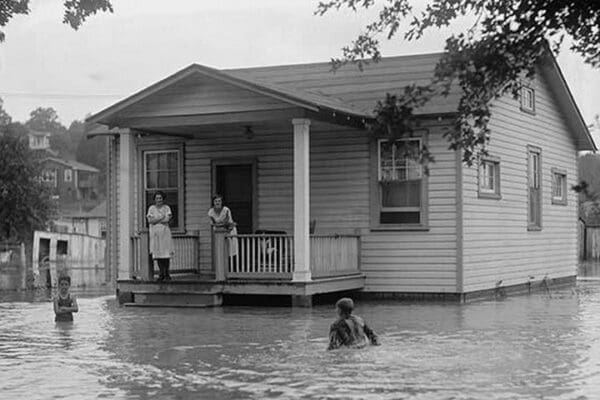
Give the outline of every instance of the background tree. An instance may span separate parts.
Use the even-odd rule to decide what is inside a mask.
[[[27,129],[19,123],[11,123],[7,125],[0,126],[0,184],[0,240],[15,240],[21,242],[31,242],[33,231],[37,229],[43,229],[52,213],[52,204],[45,184],[39,180],[40,166],[29,148],[27,138]]]
[[[114,12],[110,0],[65,0],[64,5],[65,11],[63,19],[63,23],[70,25],[73,29],[77,30],[88,17],[95,14],[99,11],[106,12]],[[30,13],[29,4],[29,0],[0,0],[0,27],[6,26],[11,18],[18,14],[25,15]],[[5,35],[0,29],[0,42],[4,41]]]
[[[448,26],[460,17],[473,17],[474,23],[467,31],[452,35],[446,39],[444,55],[440,58],[430,83],[423,86],[411,85],[395,96],[391,95],[379,102],[375,111],[376,119],[372,127],[373,131],[388,132],[393,137],[411,135],[414,120],[413,110],[435,96],[447,95],[452,84],[458,84],[462,91],[453,128],[444,132],[451,149],[462,149],[464,162],[471,166],[490,138],[488,126],[491,100],[507,94],[518,96],[521,78],[534,76],[536,63],[543,62],[549,52],[558,52],[565,36],[572,40],[571,49],[582,56],[586,62],[595,67],[600,66],[600,1],[556,0],[429,0],[423,12],[416,12],[411,0],[331,0],[319,3],[316,14],[322,15],[333,9],[348,8],[355,11],[381,6],[378,17],[348,46],[343,48],[341,57],[332,59],[334,69],[349,63],[356,63],[361,68],[371,60],[376,61],[380,59],[379,37],[393,38],[403,30],[403,40],[418,40],[427,30]]]
[[[85,123],[81,121],[73,121],[69,129],[74,142],[78,143],[76,150],[76,160],[88,164],[95,167],[100,170],[98,184],[98,189],[100,194],[104,195],[106,191],[106,170],[107,164],[106,141],[106,137],[96,137],[89,139],[85,138]]]
[[[4,110],[3,105],[3,101],[1,97],[0,99],[0,127],[5,126],[11,123],[12,119],[10,115]]]

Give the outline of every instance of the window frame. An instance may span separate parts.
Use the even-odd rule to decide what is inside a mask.
[[[73,171],[70,169],[65,167],[63,175],[64,182],[72,182],[73,180]]]
[[[501,193],[501,167],[500,163],[501,161],[500,157],[493,156],[487,155],[481,155],[479,159],[478,172],[478,198],[495,199],[497,200],[502,198]],[[491,190],[482,186],[484,178],[483,173],[483,166],[487,163],[494,165],[494,179],[495,187]]]
[[[551,170],[551,178],[552,176],[551,185],[551,203],[555,205],[567,205],[567,174],[566,170],[554,167]],[[560,197],[555,196],[554,194],[556,186],[556,182],[555,177],[558,176],[562,176],[562,181],[561,188],[562,196]]]
[[[530,114],[535,115],[536,111],[536,102],[535,89],[531,86],[527,84],[521,84],[520,95],[520,110],[526,113]],[[529,97],[531,104],[527,104],[527,100]],[[530,96],[526,96],[525,93],[531,94]]]
[[[178,163],[178,186],[177,190],[178,194],[178,207],[177,226],[171,225],[172,233],[183,234],[186,232],[185,225],[185,176],[184,163],[185,151],[183,142],[178,143],[168,142],[157,142],[157,143],[138,145],[138,184],[139,208],[138,231],[147,233],[148,229],[146,222],[146,214],[150,204],[146,204],[146,192],[151,189],[147,189],[146,158],[146,154],[152,154],[173,152],[177,152],[178,156],[177,165]]]
[[[390,140],[386,138],[374,138],[371,142],[371,149],[370,200],[370,231],[418,231],[429,230],[428,221],[428,176],[421,167],[421,204],[418,210],[420,213],[420,223],[380,223],[380,215],[384,208],[381,204],[381,194],[380,183],[381,169],[380,171],[381,162],[380,143]],[[419,140],[420,147],[428,142],[428,130],[420,130],[413,133],[412,137],[403,138],[397,140]],[[389,212],[413,209],[418,209],[415,207],[386,207],[385,210]]]
[[[527,147],[527,229],[530,231],[542,231],[543,211],[543,195],[542,197],[543,189],[543,177],[542,170],[543,172],[542,150],[540,147],[529,145]],[[532,170],[533,166],[532,163],[534,159],[532,155],[537,155],[538,162],[537,169],[537,176],[533,175],[534,186],[537,180],[538,200],[537,221],[532,221],[530,198],[530,191],[532,187]]]

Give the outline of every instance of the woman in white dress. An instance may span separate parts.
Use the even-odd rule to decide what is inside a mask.
[[[217,194],[212,199],[212,208],[208,211],[208,215],[211,220],[211,225],[214,227],[221,227],[229,230],[229,234],[233,236],[238,235],[236,225],[232,217],[231,211],[228,207],[223,205],[223,200],[222,196]],[[236,239],[230,241],[229,252],[230,257],[238,255],[238,244]]]
[[[173,243],[169,223],[172,217],[172,213],[170,207],[164,203],[166,197],[163,192],[157,191],[153,198],[156,203],[148,208],[147,218],[149,225],[150,252],[153,260],[156,260],[159,268],[159,281],[167,281],[172,280],[169,273],[170,259],[173,254]]]

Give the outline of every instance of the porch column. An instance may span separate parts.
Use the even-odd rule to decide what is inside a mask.
[[[311,280],[310,261],[310,248],[309,229],[310,195],[309,191],[310,185],[309,146],[310,119],[293,119],[294,153],[294,271],[292,280],[298,282],[306,282]]]
[[[133,216],[134,212],[133,201],[133,173],[134,137],[128,129],[119,133],[119,178],[118,182],[119,188],[118,208],[119,218],[118,238],[119,255],[117,271],[117,279],[130,279],[130,269],[132,262],[132,253],[131,236],[133,232]]]

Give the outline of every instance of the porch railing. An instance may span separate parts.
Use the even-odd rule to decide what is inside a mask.
[[[360,258],[360,236],[356,235],[311,235],[310,240],[310,258],[311,274],[313,278],[320,278],[347,275],[359,272]]]
[[[214,255],[216,280],[224,280],[229,278],[262,279],[272,278],[285,280],[291,279],[294,271],[294,237],[290,235],[272,234],[255,234],[230,236],[222,232],[215,232],[213,251]],[[353,274],[360,272],[360,235],[310,235],[310,260],[311,276],[315,279]]]
[[[197,231],[191,231],[184,234],[173,233],[174,254],[170,264],[170,273],[172,274],[197,272],[199,270],[198,253],[198,248],[199,236]],[[132,245],[132,264],[130,268],[131,276],[141,279],[153,279],[153,273],[158,270],[152,264],[152,260],[149,251],[149,239],[148,232],[141,232],[131,237]]]
[[[287,235],[273,235],[252,234],[248,235],[227,236],[229,256],[230,255],[227,277],[273,277],[284,278],[292,276],[294,263],[293,236]]]

